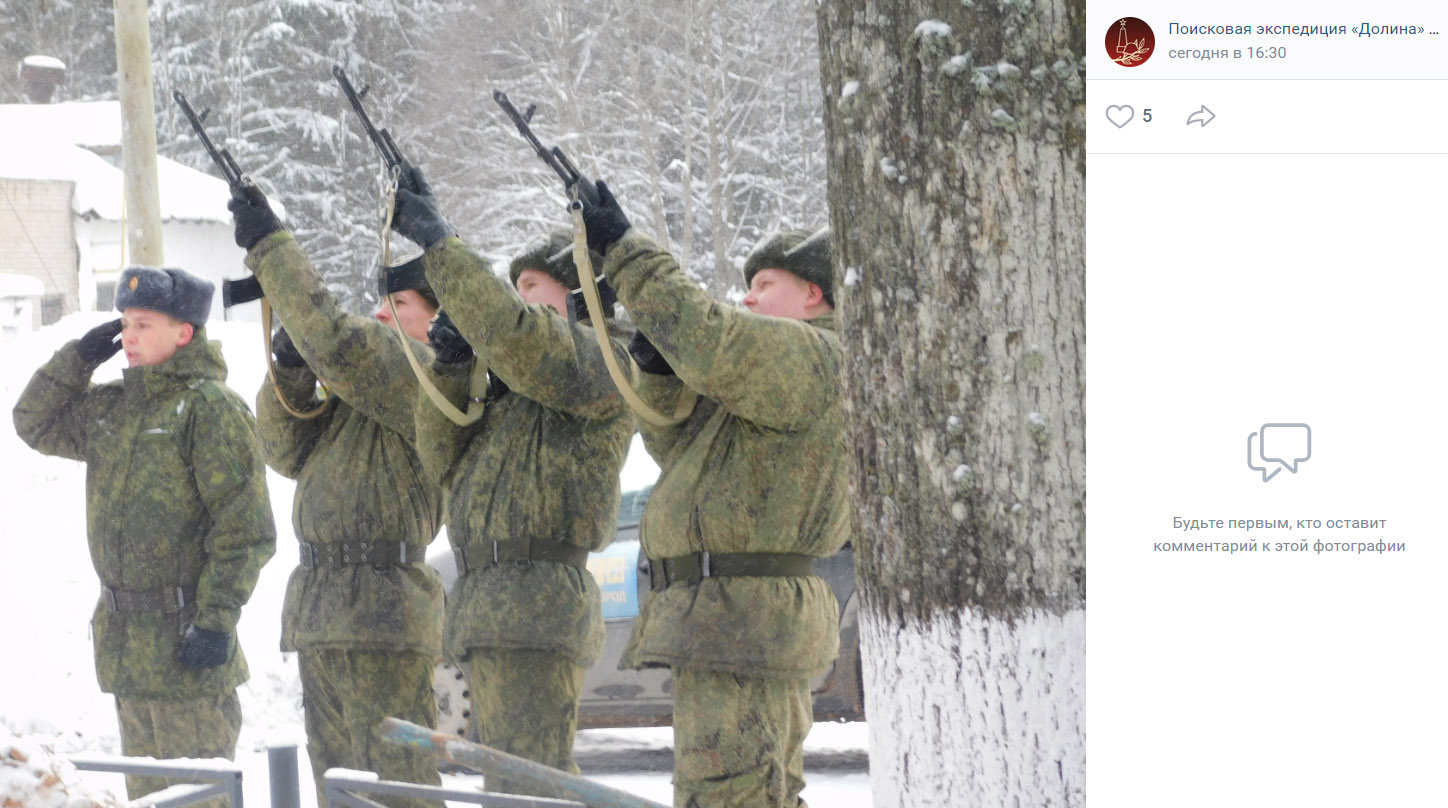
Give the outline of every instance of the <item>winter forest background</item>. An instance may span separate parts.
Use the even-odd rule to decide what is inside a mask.
[[[798,0],[535,0],[525,3],[410,0],[152,0],[150,7],[159,153],[213,175],[215,169],[170,96],[180,89],[195,108],[211,107],[207,133],[288,210],[287,222],[335,291],[356,312],[374,306],[379,232],[377,156],[329,71],[340,63],[357,86],[372,85],[365,101],[376,125],[388,128],[406,157],[423,167],[449,218],[465,241],[497,261],[504,261],[545,227],[565,225],[563,184],[535,156],[491,97],[503,89],[520,109],[537,104],[532,124],[545,145],[559,144],[583,172],[608,181],[636,225],[653,235],[718,299],[743,294],[739,268],[755,242],[779,227],[819,228],[827,223],[822,107],[814,4]],[[82,0],[0,0],[0,103],[25,103],[16,68],[25,55],[42,54],[63,60],[69,72],[53,101],[115,99],[113,5]]]

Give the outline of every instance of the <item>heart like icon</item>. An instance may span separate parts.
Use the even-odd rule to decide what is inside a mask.
[[[1124,127],[1134,118],[1134,108],[1128,105],[1113,105],[1106,108],[1106,118],[1118,128]]]

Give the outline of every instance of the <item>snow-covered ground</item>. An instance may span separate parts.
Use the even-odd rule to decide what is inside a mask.
[[[113,701],[96,684],[88,627],[98,588],[85,540],[84,467],[82,463],[39,455],[20,442],[8,414],[35,369],[60,345],[115,315],[85,311],[11,343],[0,343],[0,526],[0,734],[11,733],[30,743],[44,743],[60,754],[120,754]],[[244,772],[247,804],[268,805],[267,747],[291,744],[299,746],[303,808],[315,806],[306,758],[296,657],[279,652],[280,610],[286,581],[296,561],[295,540],[291,527],[292,481],[267,472],[278,537],[278,553],[265,568],[237,629],[252,675],[240,691],[244,720],[236,757]],[[222,342],[229,371],[228,384],[251,401],[265,373],[258,324],[214,321],[206,327],[211,338]],[[859,772],[807,772],[806,798],[814,805],[850,807],[870,805],[869,776]],[[579,733],[578,750],[630,747],[655,751],[672,745],[671,730],[665,729],[592,730]],[[861,754],[866,747],[865,724],[817,724],[806,742],[806,755],[836,752]],[[672,797],[668,773],[599,775],[600,781],[667,804]],[[656,471],[636,440],[625,470],[625,485],[649,482]],[[84,782],[124,795],[120,775],[81,773]],[[96,372],[95,381],[118,378],[125,359],[119,355]],[[449,775],[448,783],[479,782]]]

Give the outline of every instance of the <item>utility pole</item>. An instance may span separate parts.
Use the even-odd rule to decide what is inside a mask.
[[[126,253],[130,264],[160,266],[164,264],[157,168],[155,119],[147,0],[114,0],[118,86],[122,120],[122,163],[124,188]]]

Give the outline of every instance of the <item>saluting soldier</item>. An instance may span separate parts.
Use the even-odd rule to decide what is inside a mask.
[[[123,755],[160,758],[232,758],[243,719],[236,688],[248,678],[247,663],[234,635],[240,614],[275,547],[275,531],[253,417],[243,400],[224,383],[227,371],[219,347],[205,333],[214,284],[177,268],[128,267],[119,278],[115,305],[122,315],[60,348],[35,374],[14,407],[17,435],[42,453],[86,462],[86,508],[90,553],[103,590],[92,620],[97,677],[102,691],[115,694]],[[93,371],[122,350],[128,362],[121,381],[91,385]],[[127,775],[127,792],[133,800],[180,780]]]
[[[418,440],[427,470],[451,493],[447,525],[459,572],[448,606],[447,651],[465,664],[470,684],[473,727],[485,745],[577,774],[572,752],[584,673],[601,654],[604,631],[599,588],[586,566],[588,552],[606,546],[614,536],[620,497],[619,476],[633,431],[630,412],[609,377],[592,327],[567,319],[566,297],[579,283],[568,234],[560,229],[534,242],[509,264],[511,285],[493,273],[489,263],[452,234],[419,170],[411,166],[398,192],[394,229],[427,248],[421,263],[444,308],[431,332],[438,359],[431,371],[439,389],[461,410],[472,390],[486,390],[483,417],[468,426],[458,426],[422,396],[416,409]],[[523,784],[489,779],[489,790],[537,794]],[[618,341],[610,347],[626,362],[626,346]]]
[[[674,679],[675,806],[797,806],[803,785],[802,746],[813,719],[808,679],[827,670],[838,651],[838,604],[827,582],[814,574],[814,559],[834,555],[848,539],[847,456],[840,373],[843,351],[836,331],[828,234],[791,231],[765,239],[746,260],[744,310],[713,300],[687,277],[674,258],[631,225],[605,184],[598,181],[600,205],[583,207],[590,247],[605,254],[604,272],[639,330],[632,350],[643,372],[639,391],[658,409],[668,411],[682,394],[700,396],[690,416],[670,428],[639,423],[646,447],[662,469],[641,518],[640,537],[652,575],[652,593],[643,606],[621,664],[630,667],[668,666]]]
[[[413,410],[419,386],[404,351],[411,350],[420,362],[431,362],[425,332],[438,304],[416,262],[384,271],[383,299],[375,319],[345,313],[255,184],[240,189],[231,202],[238,244],[248,251],[246,261],[286,328],[275,344],[277,388],[265,381],[256,398],[265,461],[279,473],[297,481],[292,520],[300,545],[299,564],[289,580],[283,611],[282,649],[298,651],[309,757],[320,804],[325,770],[337,767],[377,772],[381,778],[436,786],[441,780],[431,755],[380,739],[376,725],[390,715],[431,727],[437,722],[432,670],[440,657],[444,593],[440,575],[425,562],[425,551],[440,527],[442,495],[425,474],[415,446]],[[393,332],[391,297],[405,341]],[[391,805],[419,804],[402,798],[379,798]],[[318,384],[325,388],[325,401],[318,401]]]

